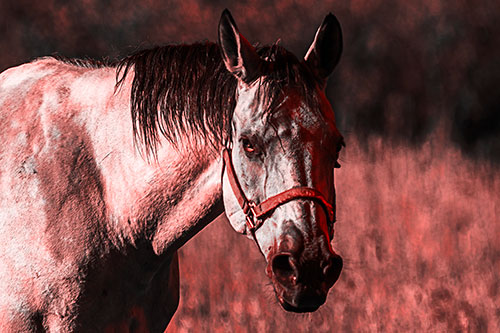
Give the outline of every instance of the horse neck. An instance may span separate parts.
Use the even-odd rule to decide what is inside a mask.
[[[223,212],[221,183],[222,161],[219,154],[207,145],[200,145],[191,149],[179,149],[165,140],[159,146],[156,159],[147,159],[140,152],[132,134],[132,122],[130,114],[130,94],[131,78],[127,77],[121,89],[112,95],[106,103],[105,118],[108,126],[103,126],[104,120],[94,120],[100,126],[90,126],[96,129],[94,133],[96,143],[94,148],[101,170],[105,192],[106,205],[111,241],[116,247],[146,243],[151,244],[156,254],[170,253],[176,250],[205,226]]]
[[[222,161],[219,154],[214,154],[205,147],[204,156],[197,154],[189,154],[189,157],[181,157],[166,174],[162,173],[165,177],[164,181],[159,179],[157,189],[151,193],[154,199],[146,201],[146,207],[141,211],[148,215],[152,212],[158,212],[162,215],[152,239],[153,248],[157,254],[176,250],[219,215],[223,213],[221,177],[222,167]]]

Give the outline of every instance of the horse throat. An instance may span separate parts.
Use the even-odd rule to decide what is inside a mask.
[[[174,172],[175,180],[170,175],[166,175],[169,180],[165,183],[167,188],[161,186],[153,190],[147,197],[146,207],[143,213],[147,215],[145,220],[150,219],[151,227],[155,227],[152,233],[152,245],[156,254],[169,254],[174,252],[209,223],[216,219],[223,212],[221,176],[222,168],[222,160],[218,155],[205,160],[195,159],[183,164],[178,172]]]

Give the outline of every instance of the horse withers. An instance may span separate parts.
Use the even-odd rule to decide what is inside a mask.
[[[332,13],[326,17],[304,59],[300,60],[279,45],[253,47],[241,34],[227,9],[219,22],[219,43],[199,43],[191,45],[169,45],[142,51],[111,64],[89,61],[48,57],[5,71],[0,76],[0,107],[2,144],[0,148],[0,286],[0,332],[74,331],[163,331],[177,308],[179,297],[179,281],[177,251],[185,242],[224,211],[235,230],[253,239],[267,261],[267,273],[273,283],[277,298],[284,309],[297,312],[312,312],[325,302],[327,293],[339,276],[343,262],[331,247],[335,217],[334,171],[343,140],[335,125],[334,114],[324,92],[327,77],[338,63],[342,47],[341,27]]]

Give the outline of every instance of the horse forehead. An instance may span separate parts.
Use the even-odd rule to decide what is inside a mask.
[[[259,88],[258,83],[251,86],[245,86],[240,83],[238,87],[238,96],[237,103],[233,117],[244,127],[253,125],[254,127],[263,124],[262,120],[265,109],[260,100],[257,93]]]
[[[293,137],[307,140],[308,141],[323,141],[327,138],[332,140],[336,137],[340,135],[336,127],[333,111],[327,98],[320,90],[316,92],[316,97],[318,102],[316,106],[307,105],[306,98],[296,89],[290,88],[284,89],[278,102],[278,107],[271,111],[268,110],[269,105],[265,104],[264,94],[260,89],[258,83],[251,86],[240,86],[238,90],[238,100],[237,109],[244,112],[236,112],[234,116],[240,124],[241,128],[251,129],[264,133],[268,133],[282,137]],[[278,132],[274,132],[277,128]],[[273,126],[268,123],[271,122]]]
[[[333,139],[336,135],[337,131],[333,116],[333,112],[328,102],[326,101],[327,104],[323,105],[325,101],[321,99],[318,106],[313,106],[307,105],[305,99],[299,94],[293,92],[284,96],[283,101],[277,109],[272,115],[270,120],[278,127],[278,136],[283,137],[288,136],[307,141],[323,141],[326,139]]]

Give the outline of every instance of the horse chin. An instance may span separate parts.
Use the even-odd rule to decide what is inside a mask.
[[[317,310],[320,306],[321,305],[316,306],[306,307],[300,308],[296,307],[285,301],[281,302],[280,303],[284,310],[288,311],[289,312],[300,313],[304,313],[313,312]]]
[[[320,294],[309,295],[301,290],[294,290],[286,291],[284,287],[279,285],[274,284],[275,293],[278,300],[283,309],[290,312],[301,313],[313,312],[317,310],[320,306],[324,304],[326,300],[326,295],[318,295]]]

